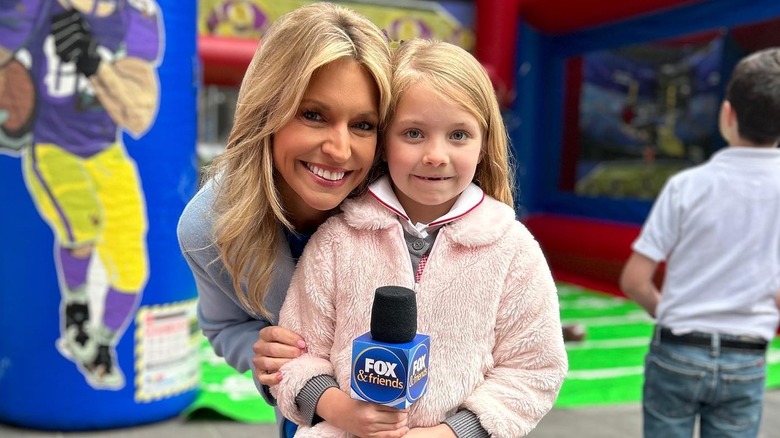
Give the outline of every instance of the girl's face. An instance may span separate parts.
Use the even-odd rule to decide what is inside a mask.
[[[279,176],[278,187],[285,208],[296,226],[302,223],[319,220],[329,211],[338,206],[365,178],[373,163],[377,142],[379,93],[372,76],[353,59],[342,58],[319,69],[312,77],[295,116],[273,136],[273,159],[275,169]]]
[[[427,224],[448,212],[461,193],[472,181],[480,159],[483,140],[483,131],[477,119],[468,111],[431,90],[428,85],[421,83],[409,88],[400,99],[393,119],[386,135],[386,159],[397,197],[412,221]]]

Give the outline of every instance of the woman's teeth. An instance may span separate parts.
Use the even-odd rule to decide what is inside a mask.
[[[319,168],[319,167],[309,164],[307,164],[307,168],[313,173],[322,178],[331,181],[336,181],[340,180],[344,178],[345,172],[333,172]]]

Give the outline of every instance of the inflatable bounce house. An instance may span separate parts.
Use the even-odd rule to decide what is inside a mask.
[[[188,1],[144,0],[21,0],[3,2],[0,8],[0,229],[2,245],[0,257],[0,422],[36,429],[63,430],[105,429],[147,423],[176,416],[195,400],[201,368],[195,354],[199,332],[195,319],[196,296],[193,278],[177,247],[176,224],[185,204],[194,193],[197,182],[195,161],[197,92],[196,3]]]
[[[588,342],[568,345],[571,369],[556,405],[561,406],[637,402],[641,397],[642,365],[653,323],[643,310],[624,298],[618,288],[618,278],[631,246],[663,183],[674,173],[702,162],[723,145],[717,130],[717,113],[729,72],[738,58],[759,49],[780,44],[780,1],[768,0],[745,2],[738,0],[457,0],[394,2],[390,1],[340,1],[370,18],[393,40],[428,37],[450,41],[474,52],[491,76],[503,107],[517,163],[518,215],[540,241],[558,282],[564,323],[585,323]],[[307,1],[227,0],[201,0],[199,49],[205,84],[237,88],[263,31],[277,16]],[[258,409],[250,375],[218,379],[219,358],[213,357],[204,366],[204,390],[194,407],[209,407],[241,421],[272,421],[272,414]],[[778,385],[777,364],[772,361],[767,385]]]
[[[719,107],[730,72],[739,58],[759,49],[780,45],[780,2],[773,0],[647,0],[626,2],[618,0],[517,0],[513,2],[483,0],[477,3],[476,54],[492,74],[507,106],[505,116],[518,163],[519,215],[539,241],[557,279],[563,324],[580,323],[586,328],[585,343],[567,343],[570,370],[556,402],[557,407],[640,402],[644,359],[655,322],[634,302],[624,299],[618,285],[621,269],[659,191],[670,175],[706,160],[724,144],[717,127]],[[780,366],[776,354],[780,345],[776,338],[767,357],[767,387],[780,385]],[[663,268],[655,279],[662,282]]]
[[[630,253],[630,247],[662,185],[671,174],[702,162],[724,144],[717,130],[717,115],[728,75],[737,59],[755,50],[780,45],[780,3],[773,0],[647,0],[627,2],[618,0],[584,1],[550,0],[482,0],[477,3],[476,54],[493,74],[499,91],[503,91],[508,107],[506,119],[519,164],[517,179],[520,192],[521,217],[542,244],[557,280],[617,294],[619,274]]]

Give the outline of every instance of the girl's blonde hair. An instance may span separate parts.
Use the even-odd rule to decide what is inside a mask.
[[[509,147],[509,141],[497,99],[489,77],[480,63],[467,51],[450,43],[420,39],[415,39],[401,43],[394,56],[392,83],[393,96],[388,119],[392,120],[399,102],[403,97],[406,91],[414,85],[423,83],[444,98],[460,106],[472,114],[478,121],[483,129],[484,141],[481,158],[474,177],[474,183],[481,187],[485,193],[514,208],[513,192],[514,178]]]
[[[272,151],[273,134],[293,118],[313,74],[320,68],[336,60],[347,57],[356,60],[373,77],[380,95],[379,111],[380,129],[385,121],[390,102],[390,50],[386,37],[378,27],[364,17],[347,8],[329,3],[315,3],[295,10],[277,19],[264,36],[246,72],[239,92],[233,127],[224,153],[216,159],[210,169],[210,175],[215,181],[217,190],[215,232],[215,242],[225,267],[232,276],[233,285],[242,304],[259,315],[271,318],[263,302],[273,278],[274,267],[284,241],[280,225],[293,230],[277,190]]]

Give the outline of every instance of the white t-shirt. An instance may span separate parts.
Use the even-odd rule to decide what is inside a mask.
[[[667,265],[661,299],[656,312],[659,324],[675,329],[754,335],[769,340],[774,337],[780,316],[774,298],[780,291],[780,148],[729,147],[719,151],[706,163],[679,173],[668,181],[655,203],[640,235],[632,246],[633,250],[657,262],[666,261]]]

